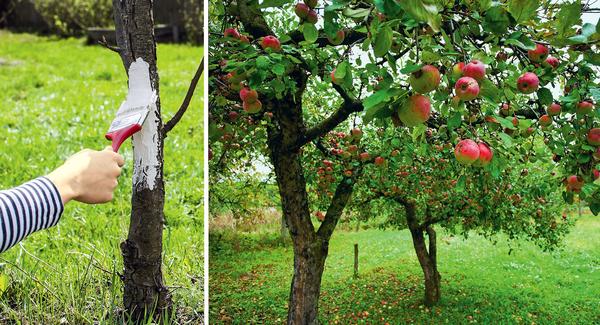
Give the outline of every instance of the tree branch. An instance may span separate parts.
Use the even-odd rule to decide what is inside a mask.
[[[167,122],[165,124],[163,128],[163,134],[166,138],[167,133],[175,126],[176,126],[186,111],[190,103],[198,82],[202,74],[204,65],[204,57],[200,63],[196,72],[190,84],[183,102],[173,117]]]
[[[362,102],[352,99],[341,86],[333,84],[333,86],[344,100],[343,104],[333,113],[319,124],[307,130],[292,147],[290,151],[293,151],[298,149],[307,143],[323,135],[332,130],[349,117],[349,115],[355,112],[359,112],[363,110]]]
[[[352,176],[348,177],[344,176],[336,188],[336,190],[326,213],[324,220],[317,231],[317,236],[324,240],[328,240],[331,236],[353,191],[353,187],[357,179],[362,175],[362,165],[356,169]]]
[[[355,42],[360,41],[367,37],[366,33],[364,33],[349,29],[344,29],[345,37],[341,44],[335,45],[331,44],[328,39],[324,34],[324,32],[319,31],[319,35],[320,35],[314,43],[318,45],[318,47],[335,46],[341,46],[354,44]],[[297,30],[294,30],[288,34],[291,39],[289,42],[299,43],[304,41],[303,33]]]

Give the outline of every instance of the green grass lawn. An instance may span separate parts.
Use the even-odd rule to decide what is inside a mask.
[[[0,144],[0,188],[9,188],[49,172],[70,155],[84,148],[102,149],[109,144],[104,135],[127,91],[126,74],[118,55],[99,46],[85,46],[83,39],[56,39],[0,31]],[[126,238],[129,220],[132,170],[131,142],[126,142],[121,150],[127,161],[113,202],[95,206],[69,202],[59,225],[47,231],[38,232],[0,256],[0,323],[56,324],[65,320],[71,324],[114,323],[121,304],[121,283],[117,273],[123,269],[118,245]],[[200,83],[190,107],[181,122],[169,135],[165,143],[165,165],[166,193],[163,270],[167,285],[172,287],[177,315],[180,321],[200,319],[203,301],[202,134],[202,87]],[[161,104],[165,121],[172,116],[181,103],[202,56],[202,48],[183,45],[162,45],[158,47]]]
[[[543,252],[529,242],[515,242],[510,247],[502,236],[496,245],[481,237],[473,235],[467,240],[438,231],[438,261],[442,279],[442,299],[440,305],[429,310],[421,304],[423,294],[422,275],[408,231],[365,230],[358,232],[338,231],[333,236],[324,274],[319,314],[322,322],[346,324],[362,323],[371,324],[458,324],[469,323],[500,324],[600,324],[600,217],[585,216],[580,219],[559,250],[554,252]],[[276,233],[255,234],[211,233],[210,280],[210,323],[280,323],[285,321],[288,294],[292,272],[293,255],[291,246],[281,244]],[[353,279],[353,246],[356,242],[359,246],[360,279]]]

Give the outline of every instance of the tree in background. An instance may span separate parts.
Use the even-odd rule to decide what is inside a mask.
[[[317,1],[241,1],[213,5],[210,14],[211,41],[210,118],[211,149],[214,156],[234,160],[238,152],[269,156],[279,188],[282,210],[294,246],[294,270],[289,301],[288,324],[318,324],[318,297],[330,238],[361,177],[372,177],[364,172],[365,164],[382,165],[385,161],[374,159],[358,142],[366,128],[379,128],[396,138],[392,146],[403,152],[401,157],[420,160],[433,155],[425,139],[429,133],[438,136],[444,151],[438,154],[448,164],[454,164],[443,179],[454,179],[463,193],[449,201],[459,205],[466,194],[482,199],[486,193],[481,186],[487,185],[489,193],[512,186],[513,192],[526,198],[552,196],[553,190],[562,189],[565,201],[571,203],[575,194],[588,201],[594,213],[600,210],[599,186],[593,182],[594,153],[599,143],[595,129],[598,119],[595,103],[600,95],[595,78],[599,61],[597,53],[598,27],[581,23],[581,13],[592,9],[586,4],[576,0],[559,5],[549,1],[527,1],[513,0],[502,3],[487,1],[382,0],[354,2],[339,0],[320,6]],[[552,182],[552,178],[542,178],[544,184],[554,186],[537,192],[519,182],[517,175],[521,168],[510,164],[525,165],[552,153],[558,179],[567,182]],[[502,230],[530,222],[533,201],[511,213],[509,204],[500,204]],[[427,218],[443,224],[450,214],[423,213],[423,199],[416,196],[413,211],[423,220],[415,224],[415,244],[424,245],[423,231],[427,232]],[[474,218],[473,225],[487,229],[488,215],[468,201],[463,220]],[[540,224],[551,223],[552,211],[557,211],[553,202],[542,214]],[[416,190],[428,185],[401,183],[401,191]],[[559,230],[542,234],[551,242],[564,231],[562,225]],[[399,158],[397,166],[387,169],[390,181],[401,166]],[[322,222],[316,226],[311,219],[311,206],[320,210],[313,212]],[[534,236],[543,232],[531,227],[520,232]],[[403,203],[396,197],[410,215],[411,197]],[[518,212],[526,213],[513,221],[505,219]],[[550,89],[559,87],[566,90],[562,97]],[[430,174],[429,166],[413,172]],[[338,139],[325,139],[335,129]],[[457,193],[457,188],[446,187],[449,195]],[[435,259],[435,248],[430,246],[428,254]],[[468,181],[466,176],[485,175]],[[319,186],[316,199],[310,195]],[[451,152],[458,145],[456,159]],[[385,130],[399,128],[397,134]],[[479,167],[476,171],[459,171]],[[408,135],[414,144],[404,140]]]
[[[551,160],[551,156],[542,150],[535,163],[519,161],[516,155],[502,172],[495,165],[489,168],[465,167],[452,161],[456,160],[450,148],[443,146],[448,143],[447,134],[439,133],[420,136],[413,141],[411,135],[401,129],[392,129],[380,137],[374,132],[361,141],[361,147],[375,156],[358,185],[349,208],[363,220],[378,217],[381,227],[401,229],[409,229],[413,240],[413,245],[424,276],[425,297],[423,302],[428,306],[436,305],[441,296],[441,278],[438,268],[438,258],[435,226],[441,227],[453,233],[459,233],[466,238],[473,231],[491,239],[494,234],[502,232],[511,240],[522,238],[535,241],[542,249],[553,249],[574,222],[565,218],[556,218],[561,215],[560,176],[548,173],[555,165]],[[500,142],[495,144],[495,156],[511,157],[510,148]],[[535,145],[539,147],[545,145],[539,140]],[[528,137],[521,141],[531,141]]]

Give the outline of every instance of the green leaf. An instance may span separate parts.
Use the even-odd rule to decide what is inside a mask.
[[[517,22],[521,23],[530,19],[535,13],[540,4],[538,0],[511,0],[508,4],[508,10]]]
[[[481,97],[485,98],[494,103],[499,103],[500,101],[500,91],[493,82],[492,82],[487,78],[482,81],[481,82],[481,88],[480,93]]]
[[[288,0],[264,0],[259,6],[259,8],[263,8],[276,7],[280,7],[289,2]]]
[[[407,62],[407,65],[399,71],[404,74],[409,74],[418,70],[424,65],[420,64],[416,64],[412,62]]]
[[[367,98],[363,101],[363,105],[364,109],[368,109],[372,107],[388,100],[389,98],[389,94],[387,89],[385,90],[381,90],[376,92]]]
[[[458,111],[454,112],[453,112],[451,116],[448,119],[447,124],[449,129],[451,130],[457,127],[459,127],[462,121],[462,113]]]
[[[386,55],[389,51],[391,47],[393,39],[393,34],[391,29],[389,26],[385,26],[380,28],[375,36],[373,47],[374,53],[376,57],[382,57]]]
[[[589,208],[593,215],[596,216],[600,213],[600,202],[598,202],[594,201],[589,204]]]
[[[581,0],[577,0],[569,4],[561,4],[561,8],[557,15],[556,23],[556,27],[560,37],[564,37],[572,30],[574,25],[580,25],[581,19]]]
[[[547,106],[553,103],[553,96],[550,90],[546,88],[540,88],[537,92],[538,97],[542,105]]]
[[[377,10],[389,17],[392,18],[398,16],[401,12],[402,9],[398,3],[394,0],[375,0],[375,3]]]
[[[308,43],[313,43],[317,40],[318,36],[318,31],[314,24],[306,23],[304,23],[302,27],[303,34],[305,41],[310,42]]]
[[[437,0],[403,0],[399,2],[403,9],[418,21],[425,22],[436,32],[439,32],[441,24],[441,15],[439,15],[439,9],[437,5]]]
[[[256,60],[256,64],[257,68],[261,69],[265,69],[269,67],[271,64],[271,63],[270,59],[266,56],[259,56]]]
[[[502,140],[506,146],[506,147],[510,147],[513,145],[513,141],[511,137],[505,133],[503,132],[498,133],[499,136]],[[514,126],[513,127],[514,129]]]
[[[495,6],[486,11],[483,23],[483,28],[487,31],[497,34],[502,34],[506,33],[510,24],[510,20],[505,9],[501,6]]]
[[[280,76],[284,75],[285,71],[285,66],[282,64],[280,63],[276,63],[272,68],[273,73],[277,74],[276,75]]]

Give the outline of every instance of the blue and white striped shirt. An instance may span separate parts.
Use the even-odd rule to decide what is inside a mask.
[[[52,182],[43,176],[9,190],[0,191],[0,252],[3,252],[15,245],[33,232],[51,227],[57,224],[62,214],[64,207],[58,190]]]

